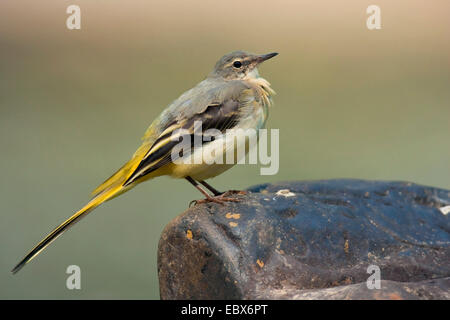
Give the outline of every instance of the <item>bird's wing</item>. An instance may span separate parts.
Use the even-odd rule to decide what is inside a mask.
[[[123,185],[127,186],[177,159],[172,159],[172,149],[181,142],[174,137],[186,136],[186,131],[189,137],[188,141],[191,141],[191,147],[193,148],[194,135],[197,134],[194,126],[196,122],[201,122],[202,126],[202,130],[201,134],[208,129],[216,129],[223,133],[228,129],[234,128],[240,119],[240,112],[249,100],[245,97],[253,96],[253,90],[249,88],[240,86],[234,88],[239,88],[239,92],[233,91],[234,94],[224,95],[220,95],[221,100],[213,100],[204,107],[196,109],[200,110],[194,113],[190,110],[186,110],[180,118],[179,114],[173,122],[168,124],[166,128],[154,142],[133,173]],[[181,129],[185,133],[179,133]]]
[[[180,141],[172,141],[171,136],[179,129],[185,129],[193,134],[194,122],[202,120],[202,129],[205,130],[213,128],[222,131],[233,127],[239,119],[239,109],[249,100],[245,97],[253,96],[253,90],[242,82],[238,81],[218,82],[205,80],[192,89],[184,93],[167,108],[161,114],[150,126],[144,135],[142,144],[129,161],[107,180],[94,190],[93,195],[98,194],[110,187],[118,185],[128,186],[139,179],[171,162],[171,150]]]

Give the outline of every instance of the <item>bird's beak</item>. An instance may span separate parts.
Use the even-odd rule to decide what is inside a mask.
[[[266,54],[257,56],[257,62],[260,63],[261,63],[278,55],[277,51],[272,53]]]

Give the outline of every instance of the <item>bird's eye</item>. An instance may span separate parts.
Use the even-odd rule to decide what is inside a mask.
[[[234,67],[236,68],[240,68],[242,65],[243,64],[239,61],[235,61],[233,64]]]

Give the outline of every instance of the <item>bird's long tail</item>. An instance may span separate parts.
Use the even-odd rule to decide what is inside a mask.
[[[13,273],[17,272],[40,253],[58,237],[94,209],[104,202],[116,196],[125,191],[121,184],[113,187],[106,189],[96,196],[88,203],[84,207],[78,211],[56,228],[35,246],[11,271]]]

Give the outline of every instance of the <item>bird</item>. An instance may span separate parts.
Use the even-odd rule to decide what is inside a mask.
[[[109,178],[96,188],[92,193],[92,198],[87,204],[58,226],[36,245],[11,271],[14,275],[73,225],[101,204],[122,194],[142,182],[161,176],[168,176],[180,179],[185,179],[204,195],[206,199],[194,201],[195,203],[212,202],[223,203],[229,201],[239,201],[234,197],[229,197],[230,192],[220,192],[205,181],[218,175],[231,168],[234,164],[224,163],[181,163],[172,159],[172,151],[179,142],[172,138],[177,131],[184,130],[185,135],[192,138],[196,134],[195,123],[201,121],[203,133],[208,129],[216,129],[225,138],[229,129],[259,129],[265,127],[269,107],[273,104],[272,97],[275,93],[269,82],[259,75],[258,66],[263,62],[278,55],[277,51],[267,54],[254,54],[243,51],[235,51],[225,55],[217,61],[213,70],[205,79],[173,101],[150,125],[142,138],[142,144],[128,161]],[[209,141],[202,141],[202,147],[208,148],[216,143],[216,138]],[[196,151],[191,151],[193,157]]]

